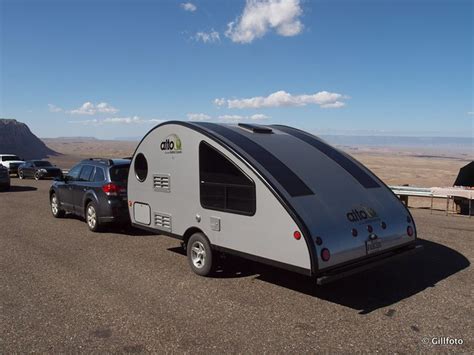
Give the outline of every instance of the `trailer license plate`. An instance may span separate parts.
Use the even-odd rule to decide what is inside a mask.
[[[382,243],[380,240],[376,239],[374,240],[372,240],[366,241],[366,249],[368,255],[377,251],[382,247]]]

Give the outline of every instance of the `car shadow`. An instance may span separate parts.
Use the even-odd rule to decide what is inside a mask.
[[[323,286],[317,286],[314,280],[309,277],[284,270],[234,257],[229,258],[230,263],[225,262],[221,273],[217,272],[215,277],[221,278],[242,277],[256,275],[256,279],[351,308],[362,314],[367,314],[377,309],[389,306],[414,295],[430,287],[435,287],[437,283],[470,266],[469,260],[463,255],[455,250],[435,242],[419,239],[419,243],[425,247],[421,252],[396,259],[380,266],[339,280]],[[185,255],[183,248],[170,248],[169,250]],[[173,249],[179,249],[179,252]]]
[[[159,234],[150,232],[140,229],[132,227],[130,224],[117,224],[111,223],[109,224],[105,224],[102,228],[98,233],[103,233],[105,234],[110,233],[123,235],[130,236],[155,236]],[[66,213],[66,215],[62,218],[66,219],[70,219],[79,221],[84,222],[84,228],[88,228],[83,217],[81,217],[72,213]]]
[[[21,192],[32,191],[36,191],[37,189],[36,187],[28,186],[11,185],[9,190],[2,190],[2,192]]]

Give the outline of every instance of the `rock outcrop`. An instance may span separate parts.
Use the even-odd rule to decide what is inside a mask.
[[[27,125],[14,119],[6,119],[0,118],[0,154],[15,154],[26,160],[31,159],[40,159],[48,157],[47,156],[57,155],[59,154],[49,148],[35,135],[31,132]]]

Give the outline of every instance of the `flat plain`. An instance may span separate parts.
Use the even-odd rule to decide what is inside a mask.
[[[0,193],[0,353],[46,352],[195,352],[200,353],[245,352],[350,352],[357,351],[401,353],[415,352],[474,352],[473,321],[474,317],[472,261],[474,257],[474,218],[446,215],[440,210],[412,209],[418,230],[419,241],[425,248],[420,254],[407,257],[319,288],[307,277],[236,258],[225,259],[215,277],[203,278],[192,273],[178,241],[132,229],[109,229],[102,233],[90,233],[83,221],[73,217],[54,219],[49,211],[48,190],[51,182],[13,179],[12,191]],[[439,185],[451,182],[465,161],[461,158],[414,158],[408,152],[350,152],[390,184]],[[66,168],[85,156],[102,156],[105,151],[85,146],[79,154],[53,157],[55,163]],[[444,337],[462,339],[462,345],[433,345],[431,340]],[[131,155],[134,146],[119,145],[111,154],[123,156]]]

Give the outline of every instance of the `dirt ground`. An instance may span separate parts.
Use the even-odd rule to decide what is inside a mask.
[[[404,257],[320,288],[308,277],[236,258],[225,259],[215,277],[200,277],[192,273],[178,240],[137,230],[111,228],[101,233],[91,233],[82,219],[71,217],[56,219],[51,215],[48,196],[50,181],[21,180],[13,178],[11,191],[0,193],[0,353],[206,353],[353,353],[357,352],[382,353],[474,353],[473,321],[474,317],[472,261],[474,257],[474,219],[418,209],[412,210],[417,226],[419,242],[424,248],[420,253]],[[439,344],[448,337],[457,340],[458,344]]]

